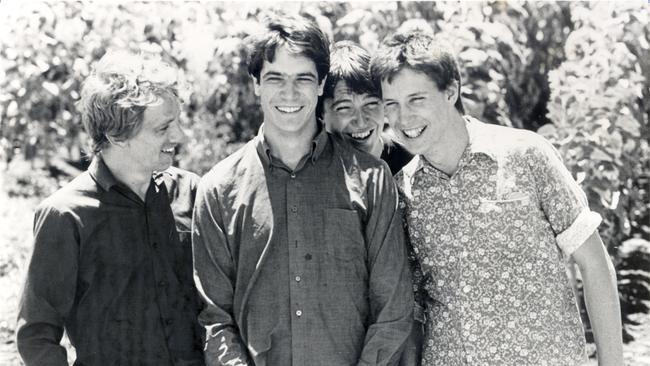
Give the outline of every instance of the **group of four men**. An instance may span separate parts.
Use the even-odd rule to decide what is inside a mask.
[[[248,69],[265,118],[257,136],[202,177],[171,167],[176,146],[184,142],[174,70],[157,61],[120,52],[104,56],[84,84],[79,108],[95,154],[89,169],[39,205],[35,216],[34,249],[20,306],[17,336],[19,351],[27,365],[66,365],[68,356],[60,343],[64,329],[76,351],[75,365],[512,365],[570,365],[585,361],[583,329],[562,258],[572,256],[580,268],[601,365],[621,365],[620,315],[611,263],[596,230],[601,218],[589,210],[583,194],[549,143],[533,133],[484,124],[464,114],[460,93],[460,72],[451,52],[423,33],[397,34],[387,40],[372,58],[360,47],[344,40],[330,49],[328,39],[316,25],[301,17],[285,16],[267,22],[267,32],[252,39]],[[384,118],[391,126],[393,143],[384,134]]]

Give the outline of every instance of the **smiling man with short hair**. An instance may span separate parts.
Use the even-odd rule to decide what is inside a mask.
[[[369,68],[370,62],[370,56],[368,52],[356,43],[349,41],[338,41],[331,49],[331,67],[325,85],[322,98],[322,119],[327,130],[340,135],[354,146],[386,162],[394,175],[413,158],[401,145],[393,141],[388,134],[384,132],[385,119],[380,87],[372,81]]]
[[[459,67],[450,49],[433,37],[417,32],[399,32],[386,39],[371,62],[371,73],[382,89],[387,116],[399,139],[415,157],[396,177],[405,212],[409,235],[426,280],[423,286],[429,296],[423,365],[578,365],[586,360],[584,333],[574,295],[566,274],[565,259],[572,258],[581,270],[585,296],[598,353],[599,365],[622,365],[621,325],[615,275],[611,261],[597,231],[601,216],[590,210],[584,193],[563,164],[557,151],[550,142],[532,132],[483,123],[464,114],[460,92],[461,83]]]
[[[395,188],[387,166],[328,134],[316,121],[316,107],[329,67],[329,43],[320,29],[304,18],[285,16],[267,23],[267,33],[253,39],[249,69],[264,112],[264,122],[257,136],[242,148],[218,164],[201,179],[193,223],[193,240],[196,282],[207,306],[199,318],[206,329],[206,362],[211,365],[389,365],[399,357],[400,349],[411,329],[413,300]]]
[[[202,334],[197,319],[200,301],[192,280],[192,265],[190,227],[194,196],[198,178],[195,174],[171,167],[176,147],[186,139],[179,125],[180,104],[177,95],[177,71],[157,58],[147,58],[122,51],[106,53],[83,84],[79,106],[85,130],[90,138],[94,157],[88,169],[39,205],[34,219],[34,247],[19,308],[17,336],[18,349],[26,365],[68,365],[66,351],[60,343],[64,330],[76,352],[75,365],[137,365],[142,366],[203,365]]]

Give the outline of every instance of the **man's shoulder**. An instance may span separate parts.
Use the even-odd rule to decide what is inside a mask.
[[[329,134],[329,138],[331,139],[334,153],[346,167],[354,166],[361,170],[374,169],[382,170],[383,169],[389,170],[386,162],[374,156],[367,152],[357,149],[341,137],[333,134]]]
[[[222,160],[212,167],[201,179],[201,184],[216,187],[234,183],[245,171],[250,169],[255,166],[259,166],[259,160],[253,139],[245,144],[233,153]]]
[[[526,154],[543,149],[550,144],[544,137],[532,131],[528,130],[498,125],[481,122],[475,132],[480,135],[481,145],[482,149],[493,153],[498,156],[508,156]]]
[[[73,212],[86,207],[97,207],[99,202],[99,197],[101,188],[94,180],[88,171],[82,173],[46,198],[37,206],[36,211],[40,212],[44,211]]]

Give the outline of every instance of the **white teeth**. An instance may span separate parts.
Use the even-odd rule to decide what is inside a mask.
[[[352,138],[357,139],[365,139],[370,136],[373,130],[369,130],[364,132],[351,133],[349,134]]]
[[[294,113],[302,109],[302,107],[281,106],[280,106],[278,106],[275,108],[284,113]]]
[[[172,148],[164,149],[160,150],[164,153],[166,153],[170,154],[174,153],[175,147],[170,147]]]
[[[402,131],[407,137],[412,138],[416,138],[420,136],[426,127],[427,126],[423,126],[423,127],[414,128],[412,129],[402,130]]]

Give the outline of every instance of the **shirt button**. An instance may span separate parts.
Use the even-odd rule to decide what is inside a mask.
[[[300,282],[301,281],[301,277],[300,276],[296,276],[295,279],[296,282]]]
[[[295,173],[291,173],[290,177],[293,179],[297,178],[296,177],[296,174]]]
[[[300,317],[302,316],[302,312],[301,310],[297,310],[296,313],[297,316]]]
[[[152,245],[152,246],[155,250],[158,246],[158,243],[157,242],[153,242]]]
[[[312,259],[312,255],[308,253],[305,255],[305,260],[309,261],[310,260]]]
[[[291,208],[291,212],[295,213],[297,212],[297,208],[296,206],[292,206]]]
[[[158,283],[160,287],[165,287],[167,284],[167,282],[163,280],[160,280],[162,281],[158,281],[160,282]]]
[[[172,320],[174,319],[169,318],[165,320],[165,323],[168,325],[172,325],[174,321]]]

